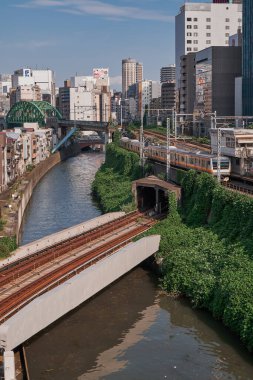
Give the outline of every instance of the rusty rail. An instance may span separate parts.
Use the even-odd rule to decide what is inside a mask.
[[[98,247],[92,249],[80,256],[75,258],[69,262],[64,264],[51,272],[44,275],[40,278],[25,286],[13,294],[0,301],[0,323],[1,323],[14,314],[19,310],[38,296],[54,288],[65,281],[84,270],[84,269],[105,257],[112,254],[125,245],[135,237],[150,228],[155,222],[154,220],[150,220],[145,224],[137,225],[134,229],[117,237],[110,241],[105,243]],[[30,262],[25,263],[30,268]]]

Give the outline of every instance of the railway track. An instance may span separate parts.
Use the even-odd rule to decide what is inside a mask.
[[[22,259],[20,259],[9,264],[0,269],[0,288],[5,285],[8,281],[13,280],[27,273],[31,270],[35,270],[49,261],[51,261],[67,253],[72,250],[82,246],[104,236],[109,233],[113,232],[114,230],[129,224],[130,222],[134,221],[143,214],[138,211],[135,211],[117,219],[117,224],[113,221],[112,221],[100,226],[95,229],[78,235],[39,251]]]
[[[35,279],[28,283],[24,281],[25,276],[32,271],[30,261],[22,262],[22,268],[19,276],[15,278],[15,293],[7,295],[0,300],[0,323],[14,314],[21,308],[30,302],[35,298],[40,295],[64,282],[89,266],[107,256],[112,254],[119,249],[128,243],[134,238],[151,227],[156,221],[151,219],[147,220],[138,221],[140,214],[141,213],[137,212],[127,216],[128,217],[124,219],[126,224],[127,224],[135,218],[135,224],[127,232],[124,230],[111,240],[103,242],[99,247],[89,249],[83,254],[71,257],[70,261],[63,264],[49,272],[40,274],[39,278],[35,275]],[[13,272],[8,272],[14,268],[10,268],[6,272],[6,277],[1,277],[1,287],[9,285],[12,278]],[[47,263],[50,267],[52,256],[50,252]],[[61,246],[56,254],[59,253],[58,258],[61,254]],[[120,220],[116,220],[113,224],[118,224]],[[120,231],[118,227],[116,231]]]
[[[224,182],[221,184],[225,187],[240,193],[242,193],[253,196],[253,186],[252,189],[245,187],[243,187],[243,185],[236,184],[228,182]]]
[[[180,139],[171,138],[171,143],[175,146],[180,147],[183,149],[194,150],[198,149],[197,150],[201,149],[203,151],[211,152],[211,150],[210,146],[206,144],[194,143],[190,142],[192,143],[185,142],[184,140]],[[166,141],[167,139],[168,138],[164,135],[158,132],[144,131],[144,134],[147,136],[155,137],[161,140],[162,141]]]

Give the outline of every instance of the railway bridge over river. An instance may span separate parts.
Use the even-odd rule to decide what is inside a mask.
[[[159,249],[160,236],[156,235],[143,238],[136,242],[131,241],[136,237],[147,230],[157,221],[138,211],[127,214],[120,212],[107,214],[94,219],[46,237],[17,249],[10,258],[3,261],[0,265],[0,347],[4,354],[4,366],[5,380],[15,380],[15,370],[14,349],[61,317],[81,304],[155,253]]]

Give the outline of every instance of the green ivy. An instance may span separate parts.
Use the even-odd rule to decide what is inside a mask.
[[[123,210],[131,210],[134,208],[131,187],[132,189],[132,181],[141,177],[141,170],[139,164],[139,156],[135,153],[126,151],[118,146],[117,143],[112,143],[107,145],[105,162],[96,174],[95,179],[92,185],[92,190],[101,207],[104,212],[109,212]]]
[[[10,253],[16,249],[17,247],[16,241],[15,237],[4,237],[0,238],[0,257],[3,258],[8,257]]]

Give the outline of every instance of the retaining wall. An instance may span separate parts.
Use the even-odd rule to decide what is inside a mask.
[[[17,243],[18,245],[19,241],[19,233],[22,222],[23,216],[28,203],[32,195],[34,189],[43,176],[58,163],[66,159],[79,153],[80,151],[78,144],[74,144],[52,155],[45,160],[38,164],[32,171],[29,175],[27,180],[28,182],[22,193],[21,199],[19,204],[17,213],[16,224],[13,231],[13,235],[16,235]]]

